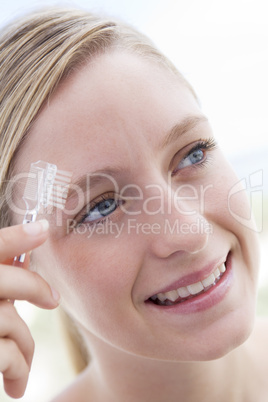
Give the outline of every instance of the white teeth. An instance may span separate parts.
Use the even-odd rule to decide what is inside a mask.
[[[177,291],[175,290],[171,291],[165,293],[166,298],[174,302],[174,301],[178,299],[179,296]]]
[[[178,297],[182,298],[186,298],[191,295],[195,295],[201,292],[215,283],[216,280],[226,271],[226,267],[224,263],[217,267],[213,273],[203,280],[196,283],[191,284],[186,287],[181,287],[176,290],[169,291],[164,293],[159,293],[151,297],[152,300],[155,301],[158,299],[159,301],[163,302],[167,300],[174,302],[178,299]]]
[[[215,280],[215,278],[214,274],[211,274],[211,275],[203,280],[202,281],[203,286],[206,287],[207,287],[213,284]]]
[[[221,273],[220,274],[220,270],[217,268],[213,273],[215,277],[215,279],[219,278]]]
[[[158,295],[157,293],[157,297],[161,302],[162,300],[162,302],[166,300],[166,294],[164,293],[159,293]]]
[[[187,286],[188,292],[189,290],[190,294],[194,295],[202,291],[204,288],[201,282],[198,282]]]
[[[224,262],[219,268],[220,272],[223,273],[227,270],[226,269]]]
[[[187,297],[191,294],[190,293],[186,287],[182,287],[178,289],[177,290],[177,291],[180,297],[183,298]]]

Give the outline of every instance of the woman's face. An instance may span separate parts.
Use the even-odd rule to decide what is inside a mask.
[[[258,256],[254,231],[250,229],[249,208],[236,176],[215,144],[212,131],[207,120],[187,86],[176,76],[162,67],[133,55],[116,52],[100,56],[65,80],[40,113],[17,160],[17,171],[29,171],[30,163],[41,160],[56,164],[59,169],[74,172],[70,193],[63,215],[59,210],[47,217],[50,221],[50,236],[48,241],[33,254],[38,271],[60,292],[63,305],[87,331],[90,339],[139,355],[170,360],[199,360],[217,358],[245,340],[251,330],[255,308]]]

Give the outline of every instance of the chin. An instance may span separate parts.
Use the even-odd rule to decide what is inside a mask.
[[[235,312],[233,319],[223,325],[219,323],[216,324],[214,329],[210,335],[206,338],[203,336],[200,341],[196,356],[193,360],[203,361],[207,361],[219,359],[243,345],[251,334],[254,326],[255,318],[255,311],[250,311]]]

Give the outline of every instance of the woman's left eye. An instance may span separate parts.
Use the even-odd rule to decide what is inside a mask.
[[[198,143],[191,147],[191,148],[184,157],[180,160],[178,164],[176,164],[176,168],[174,172],[172,173],[175,173],[189,166],[193,166],[195,165],[199,166],[203,166],[207,160],[207,151],[211,151],[213,149],[217,146],[215,141],[212,137],[211,139],[199,141]]]
[[[186,167],[192,165],[202,162],[203,158],[204,160],[205,155],[204,151],[202,149],[198,149],[193,151],[180,162],[177,168],[177,169],[181,169]]]

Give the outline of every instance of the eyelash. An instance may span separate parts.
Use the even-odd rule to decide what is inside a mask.
[[[80,225],[84,223],[90,226],[99,225],[103,224],[109,221],[111,216],[114,212],[124,201],[122,200],[116,199],[115,194],[109,193],[103,195],[94,201],[91,202],[89,210],[80,217],[78,225]],[[117,204],[114,210],[108,215],[103,217],[103,219],[97,219],[92,221],[86,222],[84,221],[89,217],[89,213],[91,212],[99,205],[103,202],[110,200],[110,199],[114,200]],[[199,150],[206,151],[210,151],[216,148],[217,144],[214,138],[210,138],[204,140],[200,139],[198,142],[194,144],[184,157],[180,161],[180,163],[187,159],[191,154]],[[190,167],[201,168],[205,166],[208,161],[208,159],[205,154],[203,158],[200,162],[190,165]],[[173,176],[185,168],[180,169],[174,169],[171,175]]]
[[[103,217],[103,219],[97,219],[94,221],[85,222],[86,218],[88,218],[90,212],[92,212],[100,203],[113,199],[117,205],[116,206],[115,210],[116,209],[123,203],[123,200],[116,199],[115,195],[111,193],[110,193],[103,195],[91,202],[89,210],[88,210],[80,217],[78,225],[85,223],[90,226],[96,225],[98,224],[102,224],[110,220],[109,215]]]
[[[217,144],[214,138],[211,138],[207,139],[201,139],[191,147],[189,151],[186,154],[180,161],[180,162],[177,166],[188,158],[190,155],[199,150],[206,151],[210,151],[216,148]],[[201,161],[190,165],[191,168],[200,168],[205,167],[208,162],[208,159],[205,154]],[[172,172],[171,176],[175,175],[182,170],[186,168],[185,166],[184,168],[178,169],[180,168],[175,168]]]

